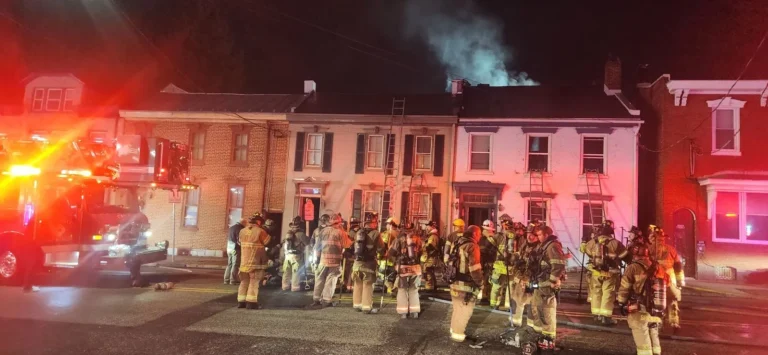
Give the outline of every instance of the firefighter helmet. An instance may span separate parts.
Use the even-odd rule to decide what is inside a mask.
[[[495,229],[493,222],[489,220],[485,220],[482,225],[482,229],[485,230],[494,231]]]
[[[297,216],[293,218],[289,225],[290,226],[299,226],[302,224],[302,220],[300,216]]]
[[[350,228],[352,226],[360,225],[360,221],[359,219],[355,217],[351,217],[349,221]]]
[[[266,228],[270,228],[274,227],[274,221],[270,219],[266,219],[264,223],[264,225]]]
[[[249,223],[255,224],[258,222],[265,223],[265,220],[261,213],[257,212],[253,214],[252,214],[250,218],[249,219]]]
[[[404,229],[407,231],[413,231],[414,229],[414,224],[411,222],[406,222],[404,226]]]
[[[500,222],[502,227],[508,230],[513,228],[513,221],[509,219],[505,219]]]
[[[389,217],[386,222],[386,224],[389,224],[395,226],[393,227],[398,227],[399,225],[399,220],[395,217]]]
[[[434,235],[438,234],[438,231],[436,227],[432,226],[431,226],[427,228],[428,233],[427,234],[429,235],[436,234]]]
[[[322,226],[326,226],[330,225],[330,215],[326,214],[324,214],[320,216],[319,220],[319,224]]]
[[[332,216],[330,216],[330,221],[329,225],[339,225],[343,223],[342,218],[340,214],[335,214]]]
[[[364,222],[365,224],[372,223],[377,223],[379,219],[378,213],[374,212],[372,213],[370,213],[366,214]]]
[[[456,227],[464,227],[465,225],[465,223],[463,219],[459,218],[453,221],[452,225]]]
[[[429,220],[426,225],[428,227],[435,227],[435,229],[438,225],[438,223],[437,222],[433,220]]]

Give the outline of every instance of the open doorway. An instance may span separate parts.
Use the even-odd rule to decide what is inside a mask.
[[[672,242],[683,261],[685,275],[695,276],[696,270],[696,253],[695,220],[695,214],[689,209],[677,209],[673,214],[673,238]]]
[[[467,225],[471,225],[482,226],[483,221],[490,219],[491,212],[490,208],[484,207],[467,207],[467,211],[466,215],[468,220],[466,221]]]
[[[320,211],[320,197],[305,197],[300,199],[302,200],[301,206],[303,213],[306,213],[307,209],[312,210],[312,214],[313,218],[308,224],[307,235],[311,236],[314,231],[318,227],[319,223]],[[307,220],[307,215],[303,214],[305,218],[303,219]]]

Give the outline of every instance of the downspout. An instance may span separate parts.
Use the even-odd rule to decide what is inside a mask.
[[[638,222],[637,219],[638,218],[637,213],[638,208],[637,204],[639,203],[638,198],[638,172],[639,148],[639,130],[640,126],[635,127],[637,128],[633,128],[633,132],[635,137],[634,148],[633,160],[633,164],[632,171],[633,169],[632,190],[633,197],[632,210],[632,216],[633,220],[632,225],[636,226]]]
[[[271,164],[267,161],[269,160],[272,141],[272,132],[271,125],[269,121],[266,122],[267,128],[267,139],[265,151],[265,163],[266,167],[264,177],[263,189],[262,202],[262,210],[266,212],[269,210],[269,200],[268,196],[270,193],[272,180],[271,177],[273,169],[271,168]]]
[[[452,122],[451,129],[451,133],[452,137],[451,144],[449,151],[449,160],[451,163],[451,167],[449,171],[448,182],[447,180],[448,190],[448,197],[446,203],[447,204],[448,218],[446,221],[446,229],[445,227],[446,234],[450,229],[451,224],[452,226],[453,214],[453,210],[454,192],[452,184],[454,177],[456,163],[455,154],[457,134],[456,133],[456,124]]]

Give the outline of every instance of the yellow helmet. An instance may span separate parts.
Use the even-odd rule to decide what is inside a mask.
[[[455,219],[452,224],[457,227],[464,227],[465,225],[465,223],[463,219],[459,218],[457,219]]]

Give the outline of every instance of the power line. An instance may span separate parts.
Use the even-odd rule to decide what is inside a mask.
[[[707,121],[712,120],[712,116],[719,108],[725,100],[720,100],[716,106],[711,111],[709,117],[702,120],[687,134],[683,137],[669,146],[656,150],[647,147],[639,143],[640,148],[653,153],[661,153],[667,151],[685,141],[693,137],[693,133],[702,127]],[[724,96],[728,96],[743,76],[750,66],[768,37],[768,30],[766,30],[763,35],[758,45],[752,55],[746,63],[737,77]],[[731,143],[735,138],[739,131],[736,131],[730,141],[726,145]],[[768,89],[767,85],[766,89]]]

